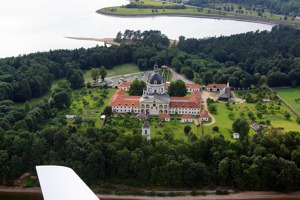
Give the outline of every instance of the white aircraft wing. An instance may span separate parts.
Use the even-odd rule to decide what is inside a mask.
[[[45,200],[100,200],[85,183],[81,179],[72,169],[66,167],[58,166],[52,166],[36,166],[37,172],[44,199]]]

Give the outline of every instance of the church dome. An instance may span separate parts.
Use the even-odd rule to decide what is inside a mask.
[[[162,84],[166,81],[164,81],[164,77],[158,73],[155,73],[151,75],[149,81],[150,84]]]

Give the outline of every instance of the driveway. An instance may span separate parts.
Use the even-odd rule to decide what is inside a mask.
[[[172,75],[172,81],[181,80],[185,82],[186,83],[191,84],[195,84],[190,80],[189,80],[183,76],[179,74],[172,69],[170,69],[172,73],[173,77]]]

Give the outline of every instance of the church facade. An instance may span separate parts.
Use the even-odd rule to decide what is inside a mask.
[[[125,95],[125,90],[119,89],[116,93],[111,99],[110,104],[114,113],[125,113],[129,112],[134,113],[143,113],[149,115],[153,115],[158,116],[163,113],[168,114],[180,114],[199,115],[201,110],[201,98],[200,91],[192,92],[190,97],[171,97],[166,94],[166,82],[163,76],[159,73],[159,69],[157,65],[155,65],[153,74],[148,77],[146,84],[147,88],[144,89],[142,96],[129,96]]]

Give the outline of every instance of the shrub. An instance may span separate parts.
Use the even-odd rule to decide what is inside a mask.
[[[191,192],[191,196],[197,196],[198,194],[196,190],[192,190]]]
[[[299,125],[300,123],[300,117],[297,117],[296,121]]]
[[[217,195],[228,195],[229,194],[228,190],[223,190],[217,189],[216,192]]]
[[[218,132],[219,131],[219,127],[217,126],[215,126],[211,129],[213,129],[213,131]]]

